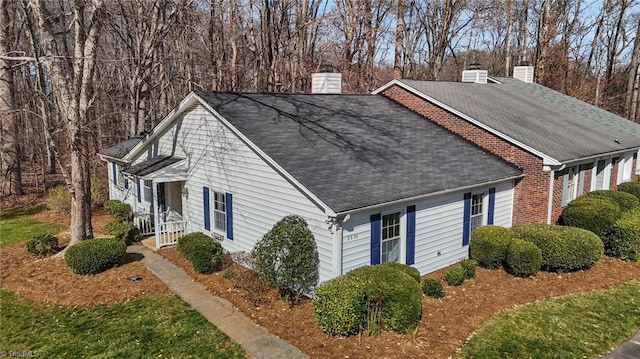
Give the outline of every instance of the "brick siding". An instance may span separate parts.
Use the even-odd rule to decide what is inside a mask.
[[[543,171],[542,159],[455,115],[425,100],[398,86],[392,86],[381,93],[387,97],[424,116],[428,119],[453,132],[523,170],[524,177],[516,181],[514,192],[514,203],[513,224],[532,223],[530,222],[545,223],[547,219],[550,173]],[[553,224],[560,214],[561,208],[562,174],[556,174],[556,179],[554,185],[554,203],[552,219]]]
[[[617,183],[619,167],[620,160],[619,156],[612,159],[611,167],[610,182],[609,190],[616,190],[617,188]]]
[[[591,164],[587,164],[583,165],[584,170],[585,172],[584,176],[584,180],[583,193],[585,193],[590,192],[591,188],[592,175],[593,171],[593,163],[589,163]]]

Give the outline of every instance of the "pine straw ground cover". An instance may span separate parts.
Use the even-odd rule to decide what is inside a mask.
[[[26,251],[25,242],[0,247],[0,286],[20,295],[39,302],[47,302],[64,305],[83,305],[99,303],[114,303],[119,302],[149,293],[170,293],[167,287],[141,264],[135,256],[127,254],[124,264],[120,266],[95,275],[85,276],[73,274],[66,266],[63,259],[54,257],[40,258],[34,257]],[[112,220],[110,216],[103,211],[97,210],[93,215],[94,234],[98,237],[104,234],[103,229],[105,224]],[[35,221],[68,224],[68,219],[52,211],[45,211],[35,214]],[[56,235],[62,248],[69,240],[68,230]],[[142,280],[132,281],[128,278],[134,275],[142,276]]]
[[[311,300],[305,300],[292,307],[278,299],[277,292],[257,281],[253,273],[235,264],[221,271],[206,275],[196,273],[188,262],[173,248],[165,248],[158,252],[180,267],[213,293],[230,301],[241,311],[250,317],[258,324],[291,343],[313,358],[410,358],[414,357],[445,358],[456,355],[456,350],[462,346],[475,329],[494,314],[516,306],[562,295],[608,288],[640,277],[640,263],[629,263],[605,257],[588,271],[558,274],[541,272],[532,279],[514,278],[501,269],[491,270],[477,268],[475,279],[466,280],[463,285],[456,287],[445,287],[446,298],[436,299],[423,296],[423,319],[415,332],[404,335],[384,332],[376,336],[327,337],[313,319]],[[443,270],[427,276],[433,278],[442,278]]]

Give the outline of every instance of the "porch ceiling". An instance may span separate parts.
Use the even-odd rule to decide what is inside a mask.
[[[161,182],[166,181],[186,181],[186,169],[180,164],[186,159],[170,156],[158,156],[146,160],[123,170],[122,172],[129,175],[146,179],[153,179],[155,180],[162,179]]]

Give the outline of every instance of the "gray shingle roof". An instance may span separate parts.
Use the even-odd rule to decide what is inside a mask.
[[[340,212],[441,191],[474,185],[520,175],[521,170],[494,156],[396,103],[382,96],[373,95],[283,94],[255,94],[201,92],[196,93],[270,157],[332,209]]]
[[[132,137],[122,142],[116,144],[100,152],[102,154],[109,157],[119,159],[123,159],[125,155],[131,151],[134,147],[146,137],[146,134],[141,134]]]
[[[123,170],[124,173],[130,174],[134,176],[146,176],[166,167],[176,163],[184,159],[170,156],[158,156],[146,160],[135,165],[129,167]]]
[[[405,80],[401,81],[418,91],[443,103],[497,130],[510,137],[559,161],[564,162],[605,153],[640,147],[640,125],[581,101],[537,84],[527,83],[511,78],[496,78],[502,84],[485,84]]]

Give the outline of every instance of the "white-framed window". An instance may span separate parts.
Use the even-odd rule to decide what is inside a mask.
[[[579,175],[577,166],[573,166],[568,168],[567,177],[568,178],[566,190],[567,190],[567,194],[566,199],[567,199],[567,203],[576,198],[578,183],[578,179]]]
[[[143,198],[145,202],[149,202],[150,204],[152,197],[152,181],[150,180],[144,180],[143,185]]]
[[[125,183],[125,181],[123,173],[122,174],[123,167],[119,165],[116,166],[117,170],[117,185],[123,187]]]
[[[382,215],[381,238],[381,263],[388,262],[399,262],[400,256],[400,246],[401,230],[400,226],[401,218],[401,212],[395,212],[393,213]]]
[[[470,225],[470,233],[472,233],[474,229],[483,225],[484,223],[484,193],[480,193],[476,194],[473,194],[471,200]]]
[[[214,225],[214,229],[220,231],[225,232],[227,228],[227,210],[226,197],[225,193],[213,192],[212,201],[213,201]]]

